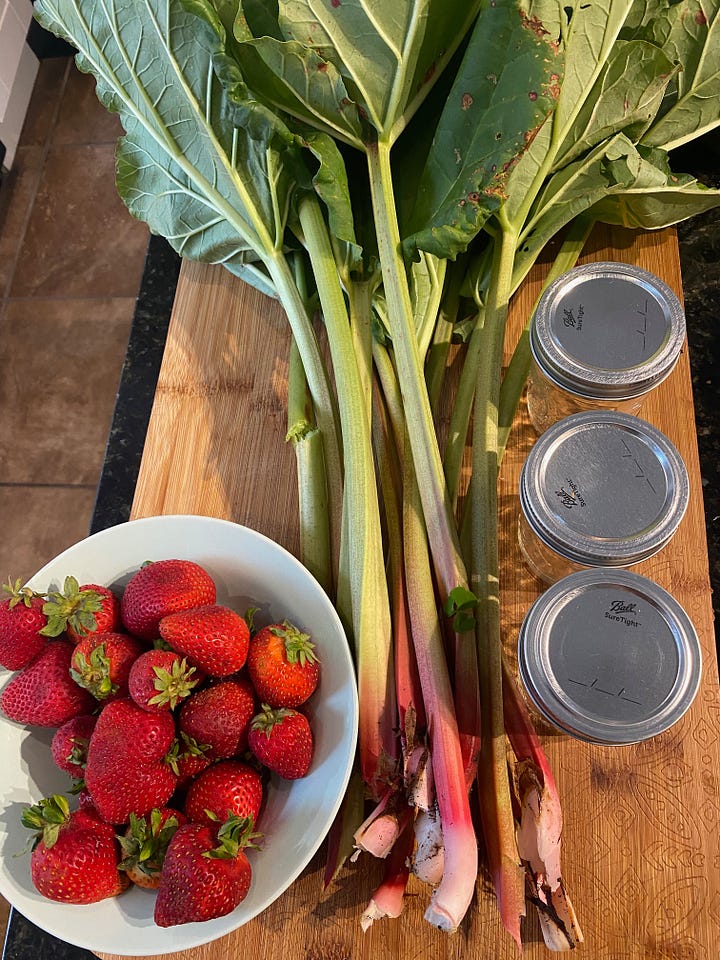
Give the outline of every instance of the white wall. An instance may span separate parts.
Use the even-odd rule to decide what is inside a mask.
[[[11,168],[38,67],[38,60],[25,42],[32,15],[32,6],[29,0],[0,0],[0,139],[6,148],[4,167]]]

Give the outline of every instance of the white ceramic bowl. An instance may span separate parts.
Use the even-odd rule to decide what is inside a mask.
[[[155,893],[137,888],[90,906],[59,904],[41,897],[31,884],[28,853],[18,856],[32,836],[20,823],[22,808],[50,794],[68,790],[70,779],[55,767],[49,751],[53,730],[21,726],[0,717],[0,891],[29,920],[58,938],[96,952],[138,956],[186,950],[219,938],[255,917],[287,889],[313,857],[333,821],[349,779],[357,737],[358,711],[354,669],[342,625],[328,597],[307,570],[289,552],[259,533],[228,521],[197,516],[161,516],[119,524],[73,545],[41,569],[28,583],[37,591],[60,587],[67,573],[82,582],[96,582],[120,589],[145,560],[187,558],[202,564],[216,581],[219,602],[244,613],[250,605],[259,607],[256,625],[288,618],[313,636],[322,665],[320,686],[308,704],[316,745],[311,770],[305,778],[291,782],[273,781],[259,826],[265,837],[263,850],[250,851],[254,877],[247,899],[227,917],[162,929],[153,923]],[[7,671],[0,671],[3,686]]]

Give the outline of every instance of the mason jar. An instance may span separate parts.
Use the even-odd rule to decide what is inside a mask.
[[[596,567],[628,567],[652,556],[670,541],[684,515],[690,495],[687,469],[677,449],[663,433],[642,418],[616,411],[591,411],[567,416],[544,432],[531,449],[520,473],[518,541],[526,563],[535,576],[549,584],[577,570]]]
[[[542,716],[560,731],[583,741],[609,745],[626,745],[646,740],[668,729],[688,710],[697,692],[701,676],[702,656],[695,628],[683,607],[658,584],[633,572],[606,568],[573,573],[546,590],[528,610],[521,626],[518,641],[519,676],[531,702]]]
[[[633,265],[613,262],[599,262],[577,266],[553,281],[541,296],[531,321],[529,338],[532,357],[527,390],[528,413],[536,432],[541,433],[557,420],[574,413],[592,409],[620,410],[637,416],[648,393],[670,374],[676,363],[685,339],[685,317],[681,303],[667,284],[651,273]]]

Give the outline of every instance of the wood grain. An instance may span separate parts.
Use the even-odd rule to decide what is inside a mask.
[[[676,368],[646,404],[642,414],[674,440],[688,465],[692,491],[689,509],[673,541],[657,556],[634,568],[671,591],[685,607],[698,629],[704,657],[703,685],[691,710],[669,732],[643,745],[607,749],[576,742],[537,722],[555,772],[565,812],[564,872],[586,939],[578,953],[593,960],[700,960],[715,957],[720,936],[720,795],[720,708],[701,488],[687,351]],[[185,512],[221,516],[252,526],[297,551],[294,461],[283,439],[288,333],[280,308],[219,269],[184,263],[132,516]],[[288,892],[260,917],[223,939],[176,957],[217,960],[248,956],[289,960],[411,960],[415,958],[514,957],[517,950],[500,926],[492,892],[481,874],[475,900],[458,934],[447,938],[422,920],[427,891],[413,883],[402,918],[377,923],[363,936],[358,919],[379,877],[377,865],[362,860],[348,869],[327,897],[321,895],[322,851]],[[515,536],[518,470],[534,439],[521,406],[499,482],[504,645],[512,659],[521,618],[542,588],[520,562]],[[584,260],[618,259],[649,268],[682,294],[675,233],[638,234],[604,228],[595,232]],[[544,273],[540,264],[526,282],[515,303],[508,335],[512,338],[531,311]],[[532,910],[524,924],[525,954],[529,959],[547,956]]]

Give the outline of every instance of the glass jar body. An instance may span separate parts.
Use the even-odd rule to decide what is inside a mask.
[[[541,434],[556,422],[572,414],[594,410],[607,410],[618,411],[637,416],[642,408],[647,393],[632,398],[607,400],[585,397],[571,392],[561,387],[548,378],[533,357],[528,378],[526,395],[529,418],[536,433]]]
[[[547,584],[552,584],[572,573],[587,569],[587,567],[563,557],[543,542],[532,529],[524,513],[521,511],[518,520],[518,542],[523,557],[530,571],[538,578]]]

